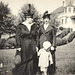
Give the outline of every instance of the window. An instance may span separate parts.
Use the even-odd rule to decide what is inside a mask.
[[[67,19],[65,19],[65,24],[67,24]]]
[[[69,6],[69,13],[71,13],[71,8]]]
[[[63,23],[63,18],[62,20],[62,25]]]
[[[74,7],[73,12],[75,12],[75,8]]]
[[[65,8],[65,13],[67,13],[67,8]]]

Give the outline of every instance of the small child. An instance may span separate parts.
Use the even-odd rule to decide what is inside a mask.
[[[43,48],[38,51],[39,61],[38,65],[40,68],[41,72],[44,72],[41,74],[47,75],[47,70],[49,65],[49,61],[50,61],[50,65],[53,64],[52,56],[50,52],[50,49],[54,49],[53,47],[51,48],[51,43],[47,41],[46,40],[43,44]]]

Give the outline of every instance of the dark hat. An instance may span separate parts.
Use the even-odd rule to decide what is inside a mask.
[[[49,15],[48,11],[45,11],[44,15],[43,13],[43,19],[48,18],[50,19],[50,13]]]
[[[31,13],[31,4],[28,4],[29,8],[27,11],[27,12],[24,13],[25,17],[29,17],[33,18],[33,13]]]
[[[27,11],[29,12],[25,14],[26,17],[30,17],[33,18],[33,14],[31,14],[30,10]]]

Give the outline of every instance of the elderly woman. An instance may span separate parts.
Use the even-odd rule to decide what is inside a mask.
[[[43,42],[46,41],[50,41],[53,47],[54,45],[55,47],[55,27],[54,26],[50,24],[50,14],[48,14],[48,11],[46,11],[43,16],[43,22],[44,22],[40,27],[39,33],[40,39],[40,48],[44,47],[43,46]],[[54,55],[53,52],[55,51],[51,51],[53,56],[53,60],[54,59]]]
[[[32,15],[29,11],[29,14],[28,12],[25,18],[25,21],[19,24],[16,31],[16,38],[17,44],[20,48],[21,46],[21,63],[19,67],[18,66],[18,70],[17,70],[15,75],[34,75],[35,72],[34,67],[36,69],[34,65],[36,64],[36,60],[34,63],[34,60],[38,59],[36,58],[36,54],[37,40],[37,27],[34,23],[33,25],[33,18],[32,20],[33,16],[33,13]]]

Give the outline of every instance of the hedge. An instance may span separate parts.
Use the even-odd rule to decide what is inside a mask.
[[[72,41],[75,37],[75,31],[73,32],[71,32],[64,37],[62,39],[68,40],[67,41],[67,43]]]
[[[71,42],[75,38],[75,31],[72,31],[72,32],[69,31],[69,29],[64,30],[60,35],[56,37],[56,46],[60,46],[61,45],[67,44],[68,42]],[[0,48],[7,48],[8,47],[8,48],[15,48],[16,47],[16,39],[15,39],[15,36],[13,37],[8,38],[6,41],[5,39],[0,39]],[[70,32],[70,33],[69,33]]]
[[[72,32],[68,38],[68,42],[71,42],[75,37],[75,31],[73,32]]]
[[[68,33],[65,37],[61,38],[57,37],[56,40],[56,45],[58,46],[66,44],[72,41],[75,37],[75,31]]]
[[[60,46],[62,43],[62,39],[58,37],[56,39],[56,46]]]
[[[4,45],[6,41],[5,39],[0,39],[0,49],[3,49],[4,47]]]
[[[60,28],[59,26],[59,30],[63,31],[61,30],[65,29],[61,26]]]
[[[11,37],[7,39],[4,45],[6,49],[7,48],[15,48],[16,46],[16,42],[15,37]]]
[[[57,35],[57,37],[62,38],[67,35],[70,31],[69,27],[68,29],[63,30],[60,34]]]

